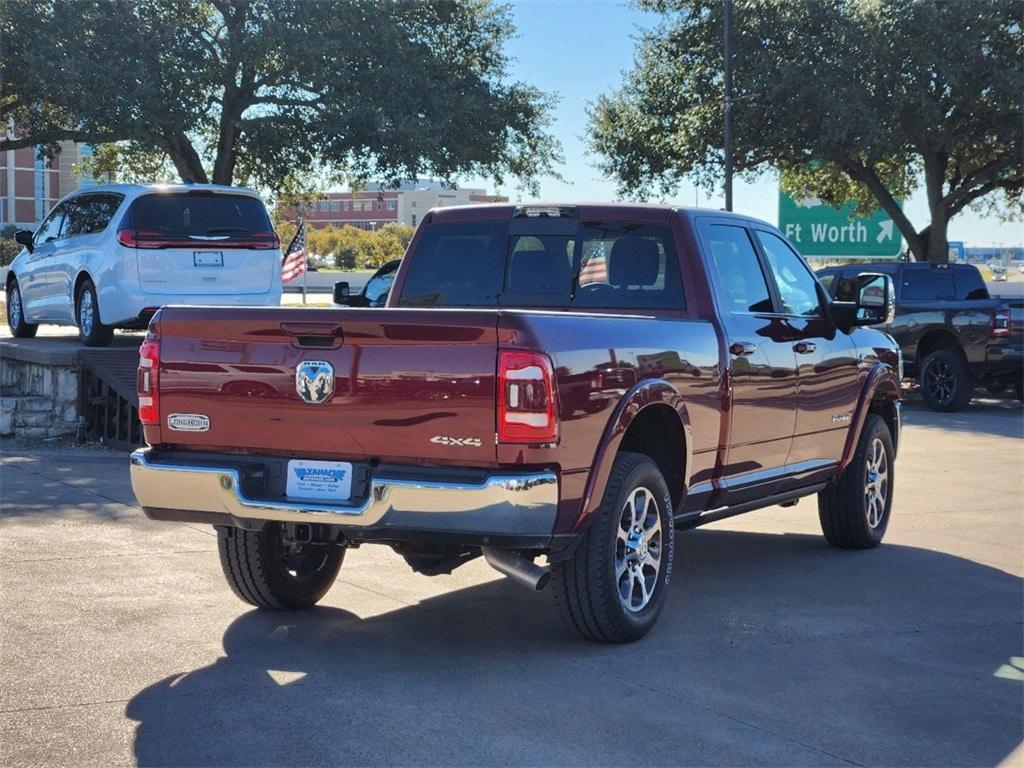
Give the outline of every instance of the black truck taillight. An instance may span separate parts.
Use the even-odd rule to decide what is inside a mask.
[[[137,376],[138,409],[140,422],[145,426],[155,426],[160,424],[159,406],[160,342],[158,337],[154,338],[150,335],[142,344],[140,348],[140,358]]]
[[[1011,332],[1011,309],[1003,307],[994,311],[990,323],[990,330],[989,334],[991,338],[1006,338],[1010,336]]]
[[[504,443],[550,444],[557,441],[558,425],[552,365],[548,357],[540,353],[516,351],[501,351],[499,355],[498,399],[498,441]]]

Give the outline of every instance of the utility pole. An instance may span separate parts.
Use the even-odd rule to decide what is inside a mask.
[[[727,211],[733,211],[733,151],[734,147],[733,122],[732,46],[733,25],[732,12],[732,0],[723,0],[724,26],[724,145],[724,185],[725,207]]]

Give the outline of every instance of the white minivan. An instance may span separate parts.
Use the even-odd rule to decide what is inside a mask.
[[[88,347],[110,344],[114,328],[144,328],[157,309],[164,304],[278,306],[282,292],[280,243],[261,198],[252,191],[220,185],[125,185],[93,186],[76,192],[58,202],[34,233],[20,230],[15,237],[24,248],[11,264],[6,280],[8,326],[15,337],[33,337],[40,323],[78,326],[80,338]]]

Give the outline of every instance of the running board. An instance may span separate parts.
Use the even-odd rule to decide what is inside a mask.
[[[689,512],[675,517],[674,524],[677,529],[687,529],[697,527],[712,522],[770,506],[794,502],[800,498],[818,493],[827,486],[827,481],[817,484],[735,505],[701,512]]]

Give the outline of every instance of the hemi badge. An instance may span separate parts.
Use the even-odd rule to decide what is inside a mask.
[[[169,415],[167,420],[168,428],[174,431],[193,432],[205,432],[210,430],[210,420],[208,416],[201,414],[187,414],[178,413]]]
[[[851,413],[843,413],[841,414],[837,414],[832,416],[832,423],[843,423],[847,422],[851,420]]]

